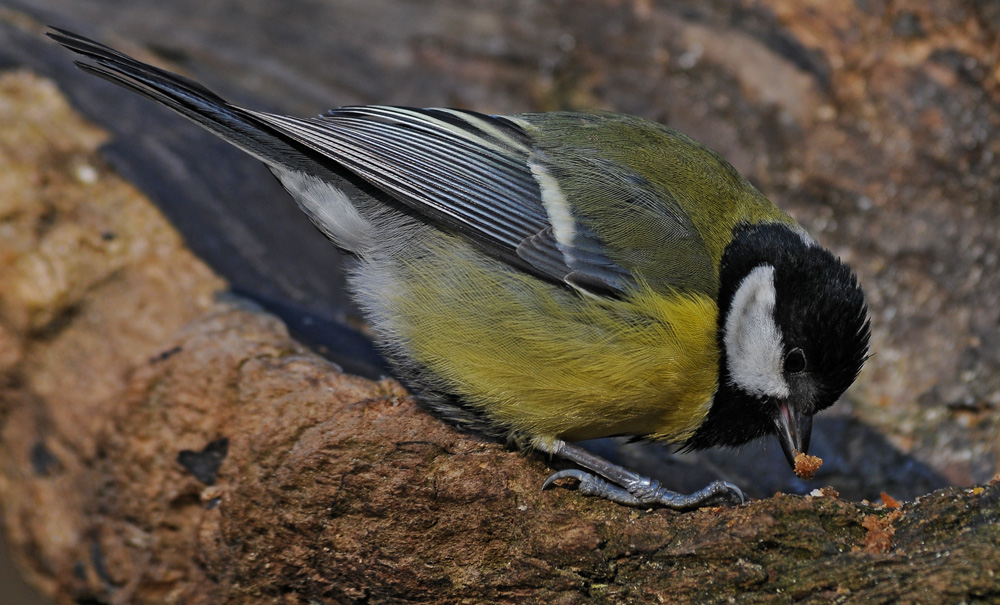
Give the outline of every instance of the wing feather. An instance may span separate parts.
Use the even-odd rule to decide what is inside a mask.
[[[557,167],[548,167],[549,153],[540,152],[523,126],[513,119],[451,109],[419,109],[385,106],[349,106],[312,118],[299,118],[246,110],[259,120],[338,163],[435,224],[454,229],[497,258],[553,282],[600,296],[619,296],[636,286],[636,277],[621,250],[609,249],[596,227],[563,195],[562,184],[570,185],[570,196],[583,195],[593,204],[595,197],[606,196],[608,206],[622,209],[613,215],[615,221],[630,220],[630,201],[649,194],[640,178],[623,183],[614,170],[579,159],[575,162],[588,169],[584,178],[590,183],[585,194],[576,186],[580,177],[566,178]],[[685,237],[688,225],[682,220],[664,220],[666,227],[679,229],[682,233],[661,233],[657,240],[666,243],[673,236]]]
[[[549,226],[539,188],[527,166],[528,148],[520,141],[504,132],[507,122],[491,125],[489,117],[469,113],[474,121],[459,127],[453,124],[467,112],[399,108],[378,106],[344,107],[316,118],[297,118],[257,112],[253,115],[338,162],[407,205],[489,245],[504,256],[515,255],[518,244]]]

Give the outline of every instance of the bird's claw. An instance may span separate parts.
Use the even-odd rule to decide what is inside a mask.
[[[632,506],[642,506],[657,505],[676,510],[683,510],[718,504],[738,505],[747,501],[746,496],[737,486],[729,482],[719,480],[692,494],[682,494],[665,489],[655,480],[643,477],[624,486],[616,485],[595,474],[577,469],[567,469],[551,474],[542,485],[543,490],[550,487],[557,479],[572,478],[578,481],[578,491],[585,495],[601,497],[617,503]]]

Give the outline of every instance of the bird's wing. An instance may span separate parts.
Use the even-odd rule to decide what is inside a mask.
[[[420,109],[380,106],[343,107],[316,118],[297,118],[261,112],[250,112],[253,116],[284,134],[339,163],[434,224],[457,231],[496,258],[549,280],[602,296],[621,296],[638,283],[629,268],[612,260],[605,245],[589,225],[575,220],[564,201],[559,199],[529,134],[516,119],[450,109]]]
[[[340,171],[319,160],[322,155],[387,194],[433,224],[456,231],[494,257],[550,281],[601,296],[622,296],[642,282],[656,287],[704,289],[686,275],[714,277],[714,269],[704,267],[704,249],[679,206],[620,165],[606,166],[600,156],[590,157],[588,148],[574,146],[538,148],[539,125],[523,116],[506,118],[456,110],[367,106],[342,108],[316,118],[302,119],[252,111],[231,105],[198,83],[144,63],[72,32],[56,29],[49,36],[95,62],[77,64],[85,70],[158,101],[199,124],[280,171],[288,171],[330,181],[336,188],[355,187]],[[562,169],[579,157],[585,164],[575,174],[566,174]],[[622,227],[630,231],[626,246],[615,232]],[[600,122],[607,117],[588,113],[591,122]],[[575,125],[586,114],[568,114]]]
[[[549,140],[537,146],[531,160],[533,172],[539,179],[555,237],[565,255],[587,267],[610,265],[625,268],[632,279],[654,290],[681,290],[703,293],[714,297],[718,287],[718,272],[700,231],[683,205],[711,203],[686,192],[684,174],[668,165],[657,165],[660,183],[653,182],[614,152],[571,140],[554,144]],[[567,279],[588,279],[592,271],[570,275]],[[602,145],[628,145],[608,138],[602,140]]]

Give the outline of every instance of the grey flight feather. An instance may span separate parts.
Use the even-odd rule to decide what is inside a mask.
[[[456,230],[500,259],[554,282],[568,284],[598,295],[619,295],[634,283],[629,273],[606,256],[602,241],[584,224],[575,225],[572,242],[561,242],[553,236],[551,219],[543,201],[543,192],[530,164],[539,158],[529,135],[510,118],[449,109],[419,109],[383,106],[357,106],[338,109],[316,118],[298,118],[259,112],[249,112],[272,127],[337,162],[432,221]]]

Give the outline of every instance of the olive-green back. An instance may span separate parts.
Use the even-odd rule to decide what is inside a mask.
[[[716,295],[721,258],[735,228],[741,223],[778,222],[795,224],[791,218],[775,206],[718,154],[676,130],[638,118],[605,112],[558,112],[517,116],[533,128],[532,134],[539,158],[559,184],[577,219],[586,223],[605,243],[610,258],[653,287],[698,291]]]

